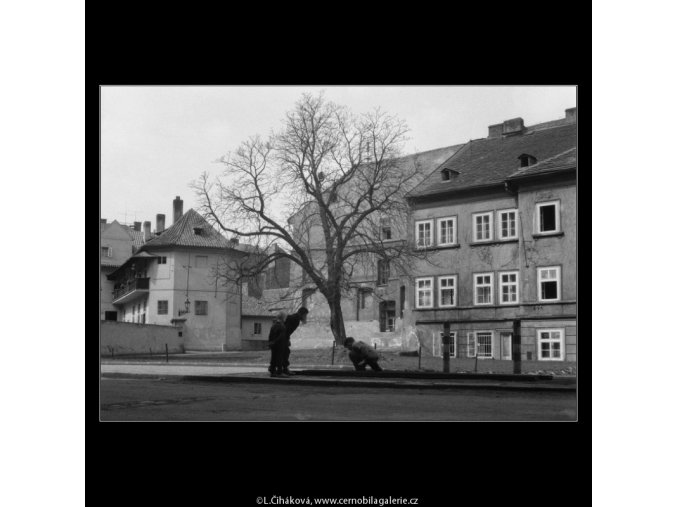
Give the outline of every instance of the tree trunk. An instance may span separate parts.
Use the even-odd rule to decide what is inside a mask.
[[[334,338],[336,341],[337,345],[342,346],[345,340],[346,336],[344,322],[341,307],[341,297],[340,294],[330,299],[328,297],[328,303],[330,310],[330,325]]]

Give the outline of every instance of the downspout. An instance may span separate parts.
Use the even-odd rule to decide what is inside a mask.
[[[513,374],[521,374],[522,370],[521,365],[521,324],[522,304],[520,303],[518,307],[518,314],[513,321],[512,344],[511,358],[513,365]],[[525,275],[523,281],[521,276],[519,282],[522,286],[518,289],[521,297],[523,298],[524,291],[522,289],[526,284],[526,268],[528,268],[528,261],[526,255],[526,250],[524,247],[524,234],[522,225],[522,214],[519,205],[519,192],[515,191],[510,185],[506,180],[504,190],[515,197],[516,208],[519,221],[518,250],[518,261],[520,258],[520,250],[524,251],[525,267]],[[520,268],[519,272],[523,271]]]

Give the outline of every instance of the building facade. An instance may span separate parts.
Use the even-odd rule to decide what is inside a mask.
[[[100,319],[105,320],[120,321],[119,308],[113,305],[114,291],[114,284],[106,277],[132,256],[135,251],[142,246],[146,237],[151,238],[149,233],[145,236],[141,229],[141,222],[135,222],[132,227],[121,224],[115,220],[109,224],[106,219],[100,219]],[[151,222],[146,222],[148,230]]]
[[[220,280],[216,274],[219,266],[231,259],[247,255],[245,249],[235,242],[228,241],[220,234],[200,215],[191,209],[183,215],[181,199],[177,197],[174,202],[174,224],[165,230],[158,225],[159,230],[119,267],[109,274],[108,278],[113,284],[113,298],[111,303],[119,314],[118,320],[140,324],[169,325],[179,326],[186,350],[239,350],[241,346],[241,297],[238,285]]]
[[[439,355],[444,324],[450,326],[452,357],[503,360],[518,358],[524,361],[575,361],[577,337],[576,314],[576,109],[567,109],[565,119],[527,127],[520,118],[490,126],[488,138],[468,142],[408,195],[414,210],[411,217],[410,239],[428,253],[427,260],[416,263],[406,291],[413,304],[412,320],[419,340],[423,340]]]

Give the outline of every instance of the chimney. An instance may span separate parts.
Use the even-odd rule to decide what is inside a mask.
[[[144,242],[150,241],[151,237],[151,222],[149,221],[144,221],[143,225],[144,231]]]
[[[157,214],[156,217],[156,233],[158,234],[164,231],[165,227],[165,215],[163,214]]]
[[[174,224],[179,220],[183,213],[183,202],[180,198],[180,196],[178,196],[174,199],[173,204],[173,222]]]
[[[577,109],[578,108],[574,107],[573,108],[569,108],[565,110],[565,119],[567,123],[573,123],[577,122]]]
[[[491,125],[487,128],[489,129],[489,133],[488,138],[496,138],[501,136],[503,131],[503,125],[502,123],[500,124]]]
[[[505,136],[519,134],[524,130],[524,124],[523,119],[518,117],[519,118],[510,119],[503,122],[503,135]]]
[[[103,218],[100,219],[100,224],[105,225],[106,225],[107,221],[107,219]]]
[[[141,231],[141,222],[137,222],[135,221],[133,225],[133,230],[136,231]]]

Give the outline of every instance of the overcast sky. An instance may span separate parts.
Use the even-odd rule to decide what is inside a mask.
[[[565,108],[576,107],[576,88],[571,86],[506,86],[462,87],[440,86],[314,86],[134,87],[101,87],[101,218],[123,222],[150,220],[154,231],[156,213],[165,213],[167,227],[172,224],[172,201],[178,195],[184,200],[184,212],[196,205],[194,191],[187,186],[204,171],[217,172],[222,166],[212,161],[237,147],[239,143],[255,133],[264,135],[281,126],[284,114],[292,108],[303,92],[318,92],[323,89],[328,99],[346,106],[357,114],[378,107],[407,121],[410,130],[406,153],[444,147],[487,136],[487,126],[515,117],[522,117],[526,125],[563,118]]]

